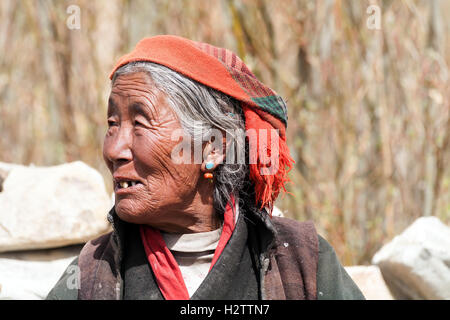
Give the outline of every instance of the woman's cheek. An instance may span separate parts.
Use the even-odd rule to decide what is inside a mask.
[[[139,158],[140,162],[154,170],[168,170],[173,167],[174,163],[171,158],[172,154],[172,150],[175,146],[173,142],[167,137],[160,134],[155,134],[151,135],[150,134],[140,137],[135,137],[135,156]]]
[[[103,158],[106,165],[112,173],[113,168],[113,164],[108,155],[109,150],[111,141],[111,135],[106,135],[104,139],[103,146]]]

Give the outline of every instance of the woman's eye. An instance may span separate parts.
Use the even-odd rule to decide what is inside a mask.
[[[117,124],[117,122],[113,120],[108,120],[108,127],[116,126]]]
[[[149,126],[148,121],[141,119],[135,119],[135,126],[142,127],[147,127]]]

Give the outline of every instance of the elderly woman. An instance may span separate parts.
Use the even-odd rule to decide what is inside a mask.
[[[340,264],[332,247],[316,233],[312,223],[271,216],[273,204],[287,179],[287,172],[293,164],[286,143],[287,110],[283,99],[259,81],[236,55],[228,50],[174,36],[158,36],[141,40],[133,51],[120,59],[111,74],[112,86],[108,108],[108,129],[104,142],[103,157],[114,179],[115,205],[108,215],[113,231],[87,243],[48,295],[48,299],[362,299],[363,295]]]

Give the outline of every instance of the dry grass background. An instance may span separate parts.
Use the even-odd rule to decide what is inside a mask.
[[[75,0],[69,1],[1,0],[0,8],[0,161],[41,165],[53,165],[79,159],[98,169],[109,183],[109,175],[101,157],[102,142],[106,127],[106,109],[110,83],[107,77],[116,59],[133,48],[142,37],[160,34],[174,34],[228,48],[238,53],[259,77],[287,99],[289,108],[288,141],[297,166],[291,172],[290,195],[281,196],[277,203],[287,216],[302,220],[313,219],[320,233],[330,241],[345,265],[369,263],[374,252],[420,216],[436,215],[446,223],[450,222],[450,117],[449,113],[450,1],[441,0],[393,1],[353,1],[325,0],[321,1],[265,0],[242,1],[212,0],[169,1],[155,0]],[[71,31],[66,24],[69,14],[65,11],[71,3],[80,6],[81,29]],[[381,29],[367,28],[367,7],[376,3],[381,9]]]

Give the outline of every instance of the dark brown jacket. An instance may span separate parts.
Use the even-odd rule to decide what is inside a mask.
[[[321,237],[317,235],[314,226],[311,222],[299,222],[291,219],[274,217],[270,219],[265,215],[259,215],[248,218],[248,244],[253,250],[255,262],[259,271],[258,292],[259,299],[275,299],[279,300],[290,299],[300,300],[307,299],[365,299],[361,293],[340,264],[331,246]],[[114,228],[114,231],[89,242],[84,246],[78,258],[73,264],[77,264],[80,270],[79,289],[74,290],[67,287],[67,277],[65,273],[46,299],[75,299],[118,300],[123,299],[123,281],[122,262],[123,250],[126,245],[123,238],[123,224],[112,209],[108,217]]]

